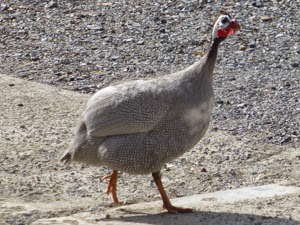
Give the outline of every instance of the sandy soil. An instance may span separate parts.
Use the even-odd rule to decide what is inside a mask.
[[[7,76],[0,74],[1,96],[0,103],[1,107],[0,118],[1,122],[0,133],[1,142],[0,149],[1,156],[0,185],[0,216],[3,224],[29,224],[39,219],[65,216],[80,212],[91,213],[102,213],[112,208],[112,198],[105,194],[107,183],[100,183],[98,178],[109,173],[109,169],[88,167],[76,164],[67,166],[61,165],[57,160],[66,149],[71,138],[77,118],[89,96]],[[242,136],[232,136],[225,132],[210,130],[203,140],[193,149],[180,158],[166,165],[163,171],[163,181],[171,198],[203,193],[271,183],[300,186],[300,150],[292,147],[258,143],[261,133],[246,134]],[[120,200],[126,205],[151,201],[160,199],[158,192],[150,176],[131,176],[127,174],[121,174],[118,183],[118,192]],[[299,196],[288,196],[276,199],[268,200],[259,199],[248,204],[254,214],[266,215],[276,218],[289,219],[286,221],[300,221],[298,207],[299,201]],[[237,203],[232,205],[218,206],[218,212],[230,211],[241,207],[245,203]],[[276,213],[264,207],[276,205]]]

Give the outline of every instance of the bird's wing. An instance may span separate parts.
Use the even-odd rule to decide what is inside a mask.
[[[115,135],[128,134],[142,132],[146,132],[152,130],[157,124],[166,114],[171,104],[171,96],[165,95],[166,90],[164,86],[158,83],[148,81],[138,80],[117,85],[110,86],[99,91],[91,98],[87,104],[87,108],[83,114],[83,119],[86,124],[89,135],[96,137]]]

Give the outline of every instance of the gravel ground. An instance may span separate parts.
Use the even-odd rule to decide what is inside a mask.
[[[213,128],[229,131],[240,136],[250,131],[262,133],[261,141],[279,144],[293,144],[299,147],[300,125],[300,97],[299,93],[300,45],[300,0],[272,1],[214,1],[210,0],[186,1],[112,1],[106,2],[99,0],[45,2],[36,0],[21,1],[15,0],[1,3],[0,20],[0,73],[7,74],[86,93],[94,92],[114,81],[133,78],[150,77],[179,70],[195,62],[208,47],[214,18],[222,6],[241,21],[242,29],[236,36],[229,38],[222,44],[215,73],[216,103]]]
[[[177,197],[238,187],[285,181],[299,185],[300,96],[299,92],[300,46],[300,0],[282,1],[201,1],[111,1],[107,2],[90,0],[74,1],[43,2],[36,0],[15,0],[0,2],[0,73],[57,86],[61,88],[86,93],[91,93],[115,81],[136,78],[157,76],[179,70],[191,64],[200,58],[209,46],[210,34],[215,16],[222,7],[238,18],[242,26],[242,30],[222,43],[215,72],[215,88],[216,102],[210,131],[194,150],[165,166],[163,180],[170,197]],[[11,113],[1,116],[11,116],[12,120],[0,130],[6,139],[1,149],[3,153],[1,174],[8,179],[2,181],[1,196],[17,197],[25,201],[49,201],[67,199],[94,199],[102,204],[82,209],[88,211],[97,210],[110,205],[112,199],[102,194],[107,184],[97,182],[98,176],[107,174],[109,170],[105,168],[94,169],[78,165],[63,167],[56,160],[64,151],[75,121],[83,106],[82,101],[70,106],[60,103],[65,111],[62,115],[56,115],[55,100],[40,94],[42,103],[33,101],[29,104],[37,105],[35,114],[37,119],[32,123],[26,119],[32,111],[26,111],[26,116],[3,100],[2,104]],[[150,176],[131,176],[124,173],[119,180],[120,200],[127,204],[160,199]],[[19,224],[27,220],[25,215],[6,220],[11,224]],[[20,119],[24,125],[15,130],[13,121]],[[15,144],[32,151],[18,152],[21,148],[12,149]],[[17,85],[10,87],[14,94],[19,89]],[[27,126],[33,129],[33,134],[23,129]],[[63,118],[64,126],[55,129],[61,122]],[[29,92],[24,97],[23,101],[31,96]],[[46,111],[50,118],[41,116]],[[41,105],[48,101],[50,107]],[[201,149],[201,154],[197,153],[196,149]]]

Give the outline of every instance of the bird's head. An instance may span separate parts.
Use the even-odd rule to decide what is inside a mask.
[[[227,36],[235,34],[237,30],[240,30],[240,24],[226,12],[225,11],[221,11],[221,14],[216,21],[213,29],[212,36],[212,41],[213,41],[217,38],[221,38],[219,39],[224,40]]]

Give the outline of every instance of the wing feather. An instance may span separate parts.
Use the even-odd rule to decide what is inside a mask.
[[[161,85],[150,81],[138,80],[104,88],[97,93],[87,102],[87,107],[83,115],[83,118],[86,124],[88,132],[91,136],[96,137],[127,134],[142,132],[146,132],[152,130],[157,124],[166,114],[171,104],[171,96],[167,97],[165,93],[166,91]]]

